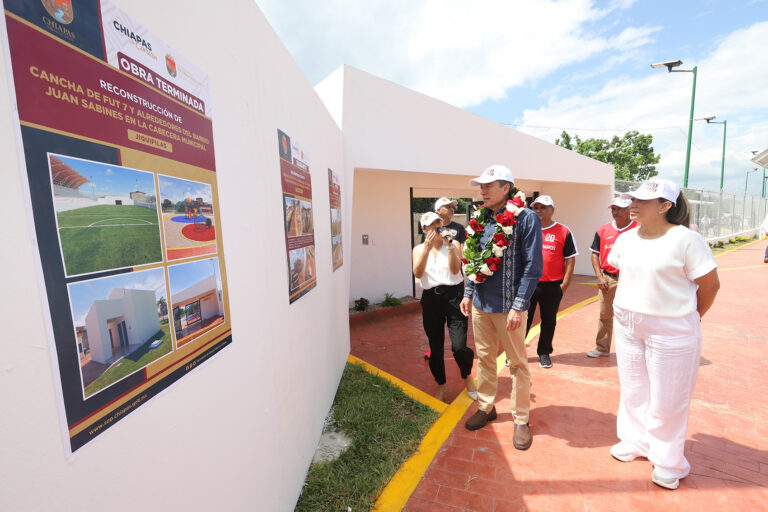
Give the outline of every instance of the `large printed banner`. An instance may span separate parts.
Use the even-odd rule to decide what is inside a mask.
[[[332,245],[332,262],[334,271],[341,267],[343,263],[342,228],[341,217],[341,189],[339,176],[330,169],[328,169],[331,225]]]
[[[50,341],[71,454],[231,343],[227,282],[222,247],[208,76],[107,0],[4,0],[5,40],[11,59],[11,81],[17,107],[30,212],[39,249],[42,285],[47,295]]]
[[[289,303],[296,301],[316,286],[316,269],[311,180],[308,158],[304,150],[287,135],[278,128],[278,135],[281,179],[283,194],[287,258],[289,275]]]

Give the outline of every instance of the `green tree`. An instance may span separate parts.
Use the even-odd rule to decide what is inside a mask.
[[[557,145],[614,166],[616,179],[632,181],[643,181],[658,174],[655,166],[660,160],[660,155],[656,154],[652,146],[653,136],[649,134],[640,134],[637,130],[626,132],[623,137],[614,136],[611,140],[591,138],[583,140],[577,135],[572,136],[565,131],[554,141]]]

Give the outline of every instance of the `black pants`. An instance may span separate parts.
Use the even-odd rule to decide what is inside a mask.
[[[463,315],[460,310],[460,303],[463,297],[463,283],[453,286],[440,286],[423,291],[421,300],[423,324],[424,329],[429,341],[430,350],[429,367],[437,383],[441,385],[446,383],[444,357],[445,325],[447,324],[452,346],[452,351],[463,380],[471,373],[474,356],[473,350],[466,346],[467,338],[468,318]]]
[[[530,329],[537,304],[539,305],[541,322],[539,339],[537,347],[537,351],[538,355],[547,354],[551,354],[553,350],[552,342],[556,325],[556,317],[563,294],[560,285],[562,281],[543,282],[539,281],[530,300],[530,306],[528,312],[526,335]]]

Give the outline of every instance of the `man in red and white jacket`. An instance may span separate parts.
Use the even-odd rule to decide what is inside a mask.
[[[618,237],[624,233],[639,226],[637,222],[629,219],[629,206],[632,199],[622,199],[618,197],[609,206],[614,220],[604,225],[597,230],[591,248],[591,261],[598,282],[600,309],[596,342],[596,348],[590,351],[585,355],[595,358],[602,356],[609,356],[613,329],[613,302],[618,281],[619,270],[607,263],[610,252]]]
[[[539,217],[542,227],[542,243],[543,273],[531,298],[528,313],[526,334],[530,328],[537,304],[539,305],[541,321],[537,351],[541,367],[549,369],[552,365],[550,355],[553,351],[552,342],[556,325],[556,317],[562,297],[569,286],[574,269],[575,257],[578,253],[573,235],[568,227],[553,220],[554,202],[549,195],[541,195],[532,202],[531,207]]]

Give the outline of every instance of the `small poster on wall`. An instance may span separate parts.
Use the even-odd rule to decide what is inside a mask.
[[[293,303],[316,286],[316,271],[311,179],[308,158],[304,150],[286,134],[278,129],[278,135],[281,179],[283,196],[284,221],[288,268],[289,303]]]
[[[339,176],[330,169],[328,169],[329,185],[330,210],[331,224],[332,248],[332,263],[334,271],[341,267],[343,263],[342,228],[341,213],[341,190]]]
[[[45,311],[69,455],[78,450],[231,343],[227,280],[222,247],[208,75],[108,0],[55,1],[4,0],[4,43],[10,59],[9,77],[16,108],[30,223],[39,249],[40,280],[47,307]]]

